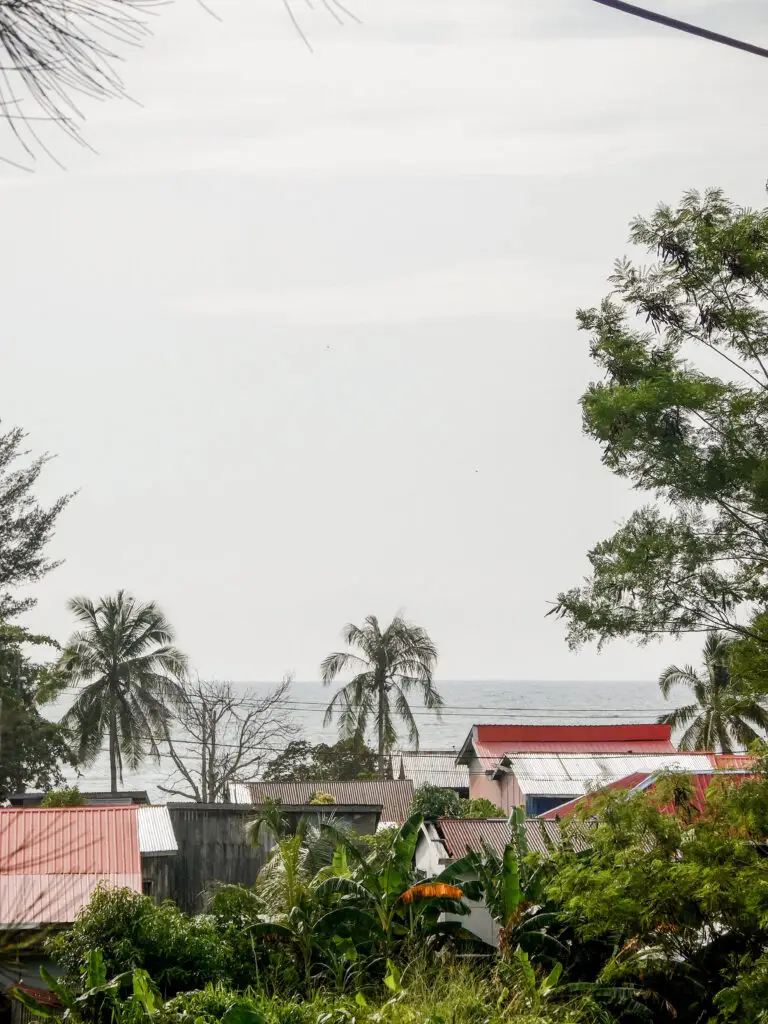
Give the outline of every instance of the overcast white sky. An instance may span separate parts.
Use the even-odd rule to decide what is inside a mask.
[[[58,529],[52,552],[67,561],[40,586],[31,624],[64,639],[72,626],[64,602],[73,594],[96,596],[124,587],[162,604],[200,673],[241,680],[269,680],[289,669],[310,680],[346,621],[402,609],[429,629],[441,651],[440,678],[629,680],[655,677],[667,661],[692,655],[699,643],[570,653],[546,603],[586,572],[585,551],[630,511],[636,498],[601,467],[598,448],[581,437],[578,399],[593,372],[573,312],[602,298],[613,258],[624,253],[629,217],[692,186],[720,184],[741,203],[762,204],[768,168],[768,61],[656,28],[582,0],[347,0],[364,24],[339,27],[320,7],[293,1],[316,52],[310,54],[294,34],[280,0],[213,0],[219,23],[192,0],[180,0],[160,12],[145,50],[128,55],[124,73],[128,91],[143,107],[116,101],[90,108],[86,135],[97,155],[53,141],[67,171],[42,161],[35,175],[2,169],[3,350],[0,416],[29,430],[33,447],[59,453],[46,475],[46,494],[80,488]],[[768,45],[766,0],[652,0],[656,8]]]

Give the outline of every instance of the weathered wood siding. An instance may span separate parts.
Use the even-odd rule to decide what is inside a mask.
[[[204,910],[206,892],[216,883],[253,884],[269,853],[271,839],[264,830],[258,848],[251,847],[245,840],[245,826],[259,813],[260,807],[237,804],[215,804],[171,803],[168,807],[179,847],[177,855],[168,858],[168,894],[185,912],[194,913]],[[376,831],[381,811],[379,806],[354,806],[339,805],[319,808],[315,806],[281,808],[285,819],[294,824],[303,816],[321,818],[330,815],[359,834],[371,834]]]
[[[254,817],[254,809],[247,806],[219,805],[204,805],[190,803],[168,805],[179,848],[169,867],[169,894],[185,912],[195,913],[204,909],[206,891],[216,882],[252,885],[266,858],[270,845],[265,836],[257,849],[252,847],[245,841],[245,824]]]
[[[159,904],[171,897],[171,866],[178,857],[178,853],[169,855],[142,855],[142,876],[144,893],[152,897],[155,903]]]

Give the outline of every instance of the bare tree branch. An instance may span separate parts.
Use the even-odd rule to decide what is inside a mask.
[[[204,803],[228,802],[231,786],[236,781],[257,776],[273,754],[276,746],[282,746],[295,729],[287,704],[290,692],[291,678],[287,677],[264,696],[253,691],[235,692],[231,683],[210,682],[201,680],[187,687],[188,698],[177,715],[177,737],[167,733],[165,742],[175,770],[168,786],[159,787],[163,792]]]

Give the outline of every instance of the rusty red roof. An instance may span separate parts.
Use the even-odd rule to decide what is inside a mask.
[[[100,882],[141,892],[142,880],[136,806],[101,806],[51,809],[0,808],[0,925],[28,926],[36,924],[67,923],[72,921]]]
[[[327,793],[335,798],[336,806],[340,809],[345,805],[382,805],[381,822],[403,823],[408,817],[414,794],[414,786],[411,780],[372,779],[335,782],[327,780],[292,782],[276,782],[259,780],[247,783],[235,784],[232,788],[232,802],[260,805],[268,800],[290,805],[308,804],[317,792]]]

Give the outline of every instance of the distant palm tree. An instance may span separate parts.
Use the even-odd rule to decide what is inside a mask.
[[[183,683],[186,672],[186,658],[173,644],[174,637],[172,627],[154,602],[141,603],[120,589],[115,596],[100,599],[96,605],[90,600],[80,597],[69,601],[69,607],[83,628],[72,635],[61,657],[61,666],[68,683],[87,683],[62,721],[77,739],[79,760],[88,766],[96,760],[106,738],[109,750],[111,791],[116,793],[118,781],[123,782],[123,762],[135,770],[148,754],[158,761],[160,753],[158,743],[165,735],[174,710],[185,698]]]
[[[659,723],[672,725],[673,729],[686,727],[679,744],[680,750],[719,750],[725,753],[732,753],[734,741],[738,746],[745,747],[762,735],[768,727],[768,711],[756,696],[743,688],[731,675],[729,664],[730,641],[722,632],[713,631],[708,634],[704,647],[704,673],[700,674],[691,666],[679,667],[671,664],[658,679],[661,693],[667,700],[673,687],[680,685],[689,686],[695,697],[695,702],[678,708],[660,717]]]
[[[360,653],[349,651],[330,654],[321,665],[322,681],[327,687],[342,673],[349,670],[355,673],[353,679],[336,692],[325,713],[325,726],[331,722],[335,713],[339,715],[339,730],[343,738],[353,738],[362,744],[371,723],[377,736],[379,773],[383,774],[386,756],[398,739],[394,718],[400,718],[406,726],[410,743],[418,748],[419,731],[406,694],[414,690],[419,690],[424,706],[438,714],[443,704],[442,698],[433,686],[433,674],[437,657],[435,646],[423,628],[396,616],[382,633],[376,616],[368,616],[361,627],[349,623],[341,633],[345,642]]]

